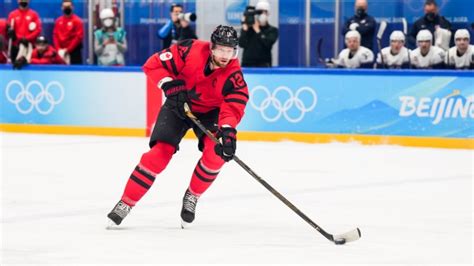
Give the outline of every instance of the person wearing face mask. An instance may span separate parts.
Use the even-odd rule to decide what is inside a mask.
[[[368,4],[367,0],[356,0],[354,5],[355,9],[355,15],[347,20],[344,25],[342,32],[344,36],[350,31],[354,31],[354,30],[359,32],[361,36],[361,45],[373,51],[373,43],[375,34],[376,26],[376,22],[374,18],[367,13],[368,8]]]
[[[433,37],[433,44],[443,49],[443,50],[447,50],[450,46],[451,40],[451,23],[444,17],[440,15],[437,4],[435,0],[426,0],[424,6],[424,11],[425,15],[416,21],[413,25],[408,35],[408,43],[410,48],[415,48],[417,44],[416,42],[416,38],[418,34],[421,30],[428,30],[432,33]]]
[[[12,40],[12,44],[10,57],[14,63],[16,60],[26,56],[32,52],[34,42],[41,32],[41,21],[39,15],[29,7],[30,0],[18,0],[19,8],[10,13],[7,20],[9,27],[7,34],[8,38]]]
[[[255,7],[255,18],[253,19],[254,23],[250,26],[245,22],[246,18],[244,17],[242,21],[242,28],[239,39],[239,46],[244,48],[242,60],[242,66],[247,67],[272,67],[272,55],[271,50],[278,38],[278,29],[275,27],[269,24],[268,19],[270,6],[268,2],[260,0]]]
[[[121,28],[116,26],[115,19],[115,15],[112,9],[106,8],[100,12],[100,17],[102,24],[102,28],[95,31],[94,34],[95,38],[94,43],[94,50],[97,56],[98,65],[113,66],[120,66],[125,65],[124,53],[125,53],[127,49],[126,32]]]
[[[83,46],[82,43],[84,37],[83,22],[78,16],[73,13],[74,8],[72,0],[63,0],[62,7],[63,15],[56,20],[54,25],[53,36],[54,47],[62,58],[69,64],[82,64],[82,56],[81,51]]]
[[[474,45],[470,45],[470,32],[466,29],[460,29],[456,31],[454,36],[455,42],[455,46],[451,48],[447,51],[447,55],[445,59],[445,64],[448,69],[474,69]]]

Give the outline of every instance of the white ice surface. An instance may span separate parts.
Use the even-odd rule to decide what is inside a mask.
[[[153,187],[124,221],[120,230],[105,230],[107,214],[120,197],[127,179],[143,152],[147,150],[147,138],[136,138],[14,134],[3,133],[1,144],[1,265],[20,263],[80,264],[203,263],[288,264],[353,263],[378,265],[387,263],[412,264],[472,263],[472,207],[473,151],[389,146],[363,146],[356,144],[336,144],[314,145],[290,142],[272,143],[239,141],[238,148],[239,157],[323,228],[334,235],[359,227],[362,232],[361,240],[342,246],[331,244],[264,188],[234,162],[227,164],[213,185],[199,200],[196,221],[190,229],[180,230],[181,200],[199,155],[195,141],[185,140],[167,168],[157,179]]]

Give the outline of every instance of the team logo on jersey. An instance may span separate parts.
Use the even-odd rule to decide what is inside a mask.
[[[161,61],[165,61],[169,60],[173,58],[173,56],[171,52],[167,52],[160,54],[160,56],[159,57]]]

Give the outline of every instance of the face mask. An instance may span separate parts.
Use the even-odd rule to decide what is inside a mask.
[[[70,15],[72,12],[72,8],[71,7],[67,7],[63,9],[63,13],[66,15]]]
[[[103,25],[106,27],[111,27],[113,24],[113,20],[112,18],[108,18],[103,20]]]
[[[263,13],[264,14],[258,15],[258,18],[257,18],[260,24],[265,25],[266,25],[266,24],[268,20],[268,15]]]
[[[357,16],[360,17],[364,16],[366,14],[365,9],[361,8],[357,8],[356,13]]]
[[[431,22],[435,20],[436,16],[436,14],[432,12],[428,13],[425,15],[425,16],[427,20]]]
[[[26,8],[28,6],[28,2],[20,2],[19,4],[22,8]]]

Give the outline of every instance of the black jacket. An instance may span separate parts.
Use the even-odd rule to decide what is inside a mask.
[[[349,26],[353,23],[358,23],[359,25],[356,30],[360,33],[361,37],[361,45],[373,51],[373,43],[375,35],[376,25],[376,21],[371,15],[366,14],[360,17],[355,15],[347,20],[344,25],[342,32],[343,36],[350,30]]]
[[[241,30],[239,41],[239,46],[244,48],[242,60],[242,66],[247,67],[270,67],[272,64],[272,56],[271,52],[273,44],[275,43],[278,38],[278,29],[270,25],[260,26],[261,31],[257,34],[251,26],[247,31]]]
[[[437,15],[433,21],[430,21],[424,16],[417,20],[413,25],[407,37],[408,37],[408,44],[409,48],[413,49],[417,47],[416,42],[416,37],[419,31],[425,29],[429,30],[433,35],[433,41],[434,43],[434,38],[435,26],[438,25],[442,28],[447,29],[451,31],[451,23],[447,20],[443,16]]]
[[[180,27],[176,27],[176,25],[173,25],[173,29],[170,32],[167,37],[163,39],[163,45],[162,49],[165,49],[170,47],[171,45],[173,40],[178,41],[188,39],[197,39],[197,37],[193,29],[189,26],[185,28]]]

